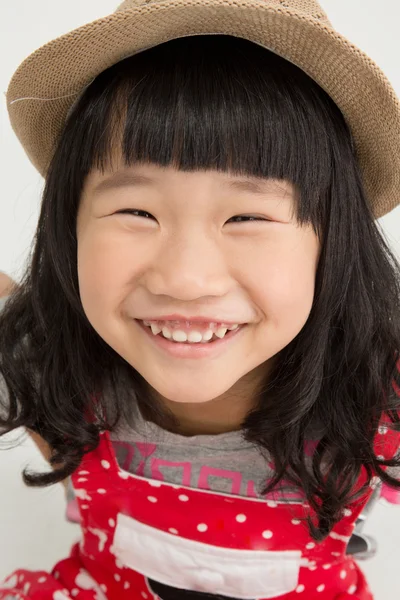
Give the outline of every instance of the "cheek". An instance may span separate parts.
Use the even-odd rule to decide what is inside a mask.
[[[299,331],[307,320],[313,304],[317,263],[316,254],[311,247],[300,247],[296,250],[290,251],[284,251],[264,263],[263,273],[263,277],[259,279],[260,285],[259,289],[262,296],[261,304],[264,308],[264,312],[267,319],[278,327],[293,331]]]
[[[114,235],[102,235],[101,232],[88,232],[78,240],[77,260],[78,264],[78,276],[81,299],[84,308],[90,312],[101,312],[102,308],[119,302],[115,295],[122,291],[127,277],[127,263],[123,256],[122,247]]]

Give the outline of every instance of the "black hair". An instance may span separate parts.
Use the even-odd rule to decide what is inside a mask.
[[[353,138],[344,117],[330,96],[301,69],[263,47],[246,40],[222,35],[200,35],[173,40],[120,61],[97,76],[74,103],[57,142],[47,173],[34,245],[22,278],[8,299],[0,319],[0,371],[9,390],[5,417],[0,422],[3,434],[22,426],[42,436],[52,448],[51,473],[22,473],[28,486],[46,486],[63,480],[76,470],[84,453],[98,447],[100,430],[113,430],[120,418],[129,421],[133,397],[145,417],[167,429],[175,427],[178,421],[164,406],[150,399],[145,379],[100,337],[88,321],[80,299],[77,270],[76,218],[85,179],[94,167],[103,170],[112,163],[112,151],[119,146],[127,166],[139,161],[188,171],[210,169],[287,180],[299,187],[301,197],[295,208],[299,226],[311,224],[321,243],[312,310],[302,330],[276,357],[276,362],[242,425],[244,437],[274,459],[276,474],[262,493],[270,492],[284,477],[301,487],[318,517],[318,526],[307,518],[313,539],[323,541],[342,516],[343,507],[366,492],[374,474],[393,488],[400,488],[400,483],[381,466],[400,467],[400,458],[384,461],[375,456],[373,442],[383,413],[389,415],[392,429],[399,432],[400,338],[400,268],[381,232],[365,192]],[[325,425],[314,454],[312,473],[306,469],[304,446],[307,427],[314,420]],[[364,465],[369,481],[354,495],[350,495]],[[326,479],[321,467],[323,458],[329,471]]]

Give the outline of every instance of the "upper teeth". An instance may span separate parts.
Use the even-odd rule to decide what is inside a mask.
[[[210,341],[214,334],[219,338],[223,338],[228,330],[234,330],[238,328],[239,324],[228,325],[223,323],[213,332],[213,324],[209,324],[209,328],[205,332],[201,333],[200,331],[193,329],[187,333],[180,329],[174,329],[165,325],[161,327],[155,323],[147,321],[142,321],[146,326],[150,326],[153,334],[157,336],[160,332],[166,339],[172,339],[177,342],[181,342],[204,343]]]

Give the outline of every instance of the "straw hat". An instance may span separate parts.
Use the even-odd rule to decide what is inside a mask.
[[[25,59],[13,75],[6,93],[7,107],[12,127],[34,167],[45,177],[56,144],[71,106],[98,74],[122,59],[175,38],[200,34],[226,34],[247,39],[272,51],[301,68],[328,93],[341,110],[352,132],[368,198],[377,219],[400,204],[400,103],[387,77],[367,55],[334,29],[326,14],[316,0],[124,0],[112,14],[82,26],[45,44]]]

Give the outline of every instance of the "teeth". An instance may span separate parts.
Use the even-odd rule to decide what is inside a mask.
[[[156,335],[161,332],[161,328],[160,328],[155,324],[150,324],[151,329],[153,334]],[[146,325],[148,325],[148,323],[146,322],[143,323]]]
[[[223,327],[219,327],[216,332],[216,336],[222,339],[225,335],[228,329],[229,328]]]
[[[188,333],[178,329],[176,330],[171,329],[166,326],[160,327],[155,323],[152,323],[148,321],[143,321],[143,323],[151,328],[153,335],[157,335],[161,333],[166,339],[172,339],[177,342],[202,343],[208,343],[213,337],[214,333],[211,328],[203,333],[193,330]],[[225,336],[227,331],[235,330],[240,326],[236,324],[229,326],[223,323],[215,332],[215,336],[221,339]]]

